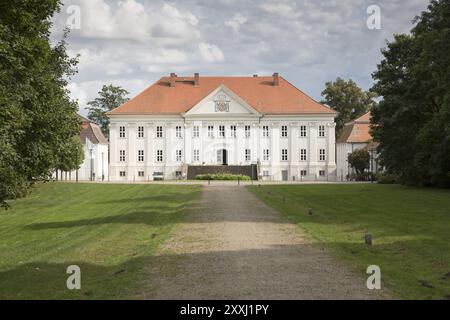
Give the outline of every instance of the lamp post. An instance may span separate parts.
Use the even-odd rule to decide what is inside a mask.
[[[102,160],[101,158],[102,164],[102,181],[104,181],[104,152],[102,152],[101,154]]]
[[[94,159],[93,148],[91,148],[90,151],[90,180],[93,181],[94,177],[93,166],[94,168]]]

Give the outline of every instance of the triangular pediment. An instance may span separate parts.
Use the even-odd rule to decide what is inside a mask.
[[[259,115],[259,112],[257,111],[231,90],[224,85],[221,85],[214,90],[184,114],[187,116],[202,115],[210,116],[212,115],[219,116],[246,115]]]

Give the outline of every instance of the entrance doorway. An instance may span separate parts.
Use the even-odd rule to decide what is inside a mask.
[[[228,165],[228,153],[226,149],[221,149],[217,151],[217,163],[220,165]]]
[[[288,181],[288,170],[282,170],[282,180],[284,181]]]

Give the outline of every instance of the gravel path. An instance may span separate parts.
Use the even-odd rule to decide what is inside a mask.
[[[244,187],[230,186],[210,186],[203,189],[202,196],[197,206],[193,209],[187,222],[180,225],[175,231],[171,239],[163,246],[146,271],[149,279],[146,290],[138,296],[145,299],[371,299],[381,297],[380,292],[369,291],[365,286],[366,274],[357,276],[330,257],[325,250],[309,244],[304,238],[298,227],[282,219],[278,212],[264,204]]]

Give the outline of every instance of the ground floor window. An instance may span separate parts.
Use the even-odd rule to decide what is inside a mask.
[[[193,152],[193,162],[199,162],[200,160],[199,154],[199,150],[198,149],[194,149]]]
[[[251,161],[251,151],[250,149],[246,149],[245,152],[245,161]]]
[[[124,171],[120,171],[119,173],[120,177],[125,177],[126,176],[126,172]]]
[[[138,171],[138,176],[140,177],[144,177],[144,171]]]
[[[268,170],[264,170],[263,172],[263,176],[266,177],[270,176],[269,175],[269,171]]]
[[[320,149],[319,152],[319,161],[325,161],[326,159],[326,153],[325,149]]]
[[[319,176],[323,176],[321,177],[325,176],[325,170],[320,170],[319,172]]]
[[[157,150],[157,156],[156,161],[159,162],[163,162],[163,150]]]
[[[300,173],[301,176],[306,176],[307,175],[307,171],[305,170],[301,170]]]
[[[263,159],[264,161],[268,161],[270,158],[270,156],[269,149],[264,149],[263,152]]]

